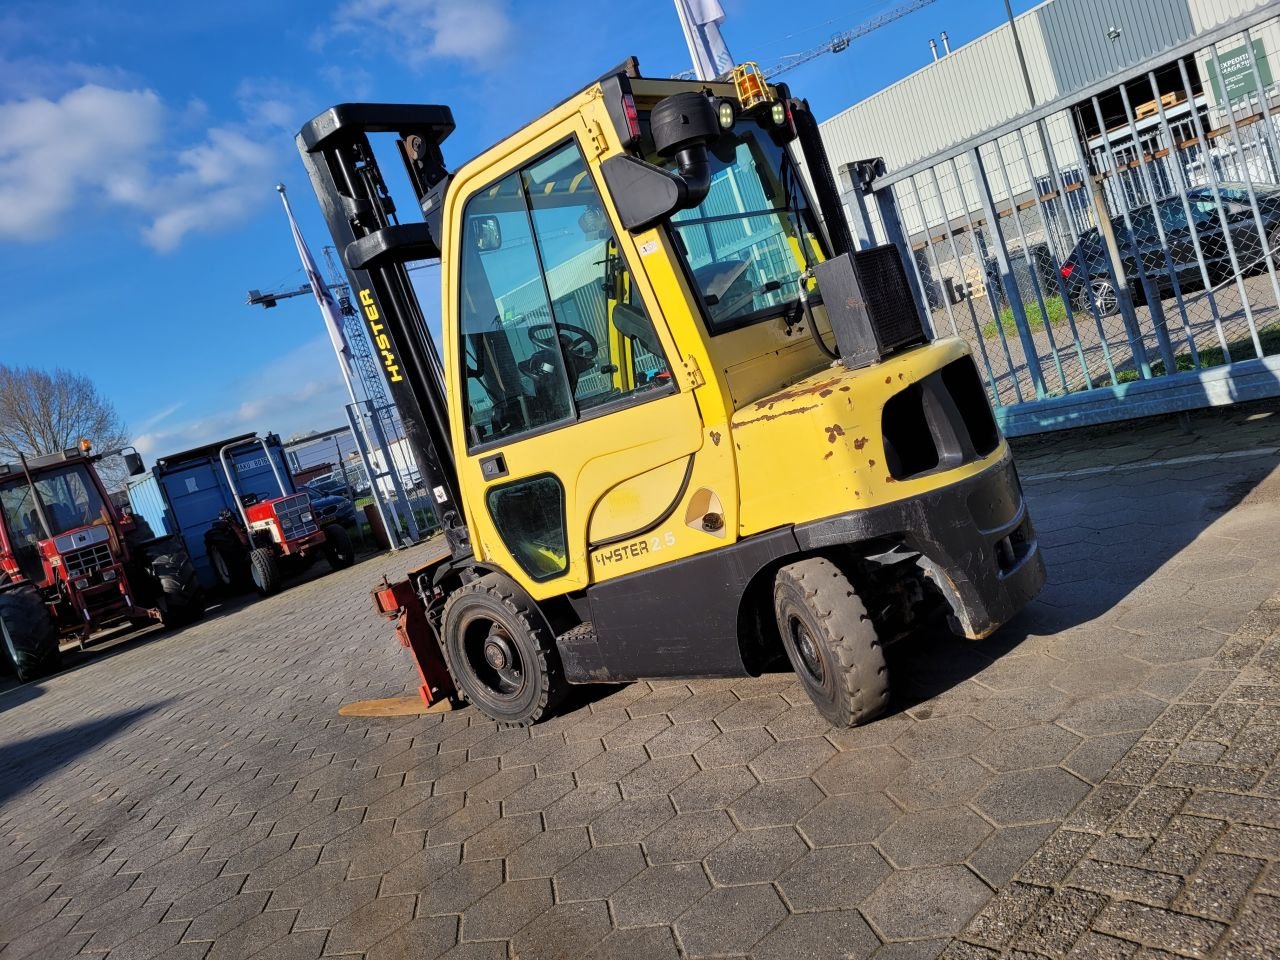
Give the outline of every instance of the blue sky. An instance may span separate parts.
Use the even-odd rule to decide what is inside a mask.
[[[115,0],[0,0],[0,280],[11,304],[0,321],[0,362],[75,369],[93,378],[115,404],[147,458],[246,430],[296,432],[341,424],[345,392],[315,304],[297,297],[270,311],[243,305],[247,289],[292,289],[304,281],[273,186],[283,180],[316,257],[329,239],[291,142],[301,123],[336,101],[366,99],[450,104],[459,126],[444,148],[454,167],[633,53],[650,76],[687,69],[688,56],[671,0],[310,0],[303,2],[228,0],[206,5]],[[1001,0],[940,0],[835,54],[820,58],[786,75],[822,119],[929,62],[928,38],[946,29],[957,47],[1004,20]],[[810,0],[802,4],[721,0],[727,16],[723,31],[734,57],[770,64],[896,5],[893,0]],[[434,319],[438,302],[423,305]]]

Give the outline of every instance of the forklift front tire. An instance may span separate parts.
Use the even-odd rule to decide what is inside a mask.
[[[354,551],[350,537],[345,529],[336,524],[331,524],[324,527],[325,539],[323,549],[330,566],[334,570],[344,569],[352,566],[355,560]]]
[[[281,575],[278,562],[272,549],[259,547],[252,550],[249,555],[252,580],[257,591],[264,597],[273,595],[281,589]]]
[[[551,631],[540,611],[513,582],[500,574],[488,574],[460,587],[447,601],[443,615],[443,646],[449,669],[463,696],[485,715],[501,723],[520,726],[532,725],[557,706],[565,693],[565,681]]]
[[[210,565],[220,586],[227,592],[237,592],[244,586],[245,572],[238,560],[242,558],[231,555],[227,547],[214,543],[209,543],[207,547],[207,554]]]
[[[851,727],[865,723],[882,714],[889,702],[889,680],[883,650],[875,628],[853,586],[836,565],[823,557],[813,557],[780,568],[774,583],[774,606],[779,632],[792,667],[820,713],[836,726]]]

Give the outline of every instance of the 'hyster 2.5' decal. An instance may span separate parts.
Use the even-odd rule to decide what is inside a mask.
[[[601,567],[653,553],[675,546],[676,540],[674,533],[669,531],[665,533],[658,533],[629,542],[620,544],[594,552],[592,557],[595,564]]]
[[[385,326],[381,321],[380,314],[370,290],[365,288],[358,294],[376,346],[382,358],[390,383],[400,382],[402,378],[395,354],[390,348],[390,339],[384,332]]]

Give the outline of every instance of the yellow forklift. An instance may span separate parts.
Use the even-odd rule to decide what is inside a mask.
[[[443,532],[439,554],[373,594],[416,660],[428,706],[462,696],[493,720],[527,725],[553,710],[569,684],[756,674],[785,655],[820,712],[837,725],[861,724],[883,712],[891,696],[883,647],[940,615],[964,638],[984,638],[1019,611],[1043,586],[1044,567],[1013,464],[964,341],[928,338],[895,247],[856,250],[809,105],[746,64],[724,83],[642,78],[633,58],[451,173],[440,147],[455,125],[446,106],[343,103],[305,125],[297,142],[399,409]],[[441,260],[443,350],[437,352],[404,265],[433,257]],[[420,209],[401,223],[372,147],[394,140]]]

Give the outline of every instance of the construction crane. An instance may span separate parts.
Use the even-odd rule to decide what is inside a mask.
[[[839,53],[844,51],[856,40],[884,26],[936,2],[936,0],[911,0],[839,33],[834,35],[822,44],[804,52],[785,56],[779,61],[762,69],[765,78],[770,80],[801,65],[828,53]],[[675,76],[682,79],[691,79],[695,77],[694,71],[688,70]]]

